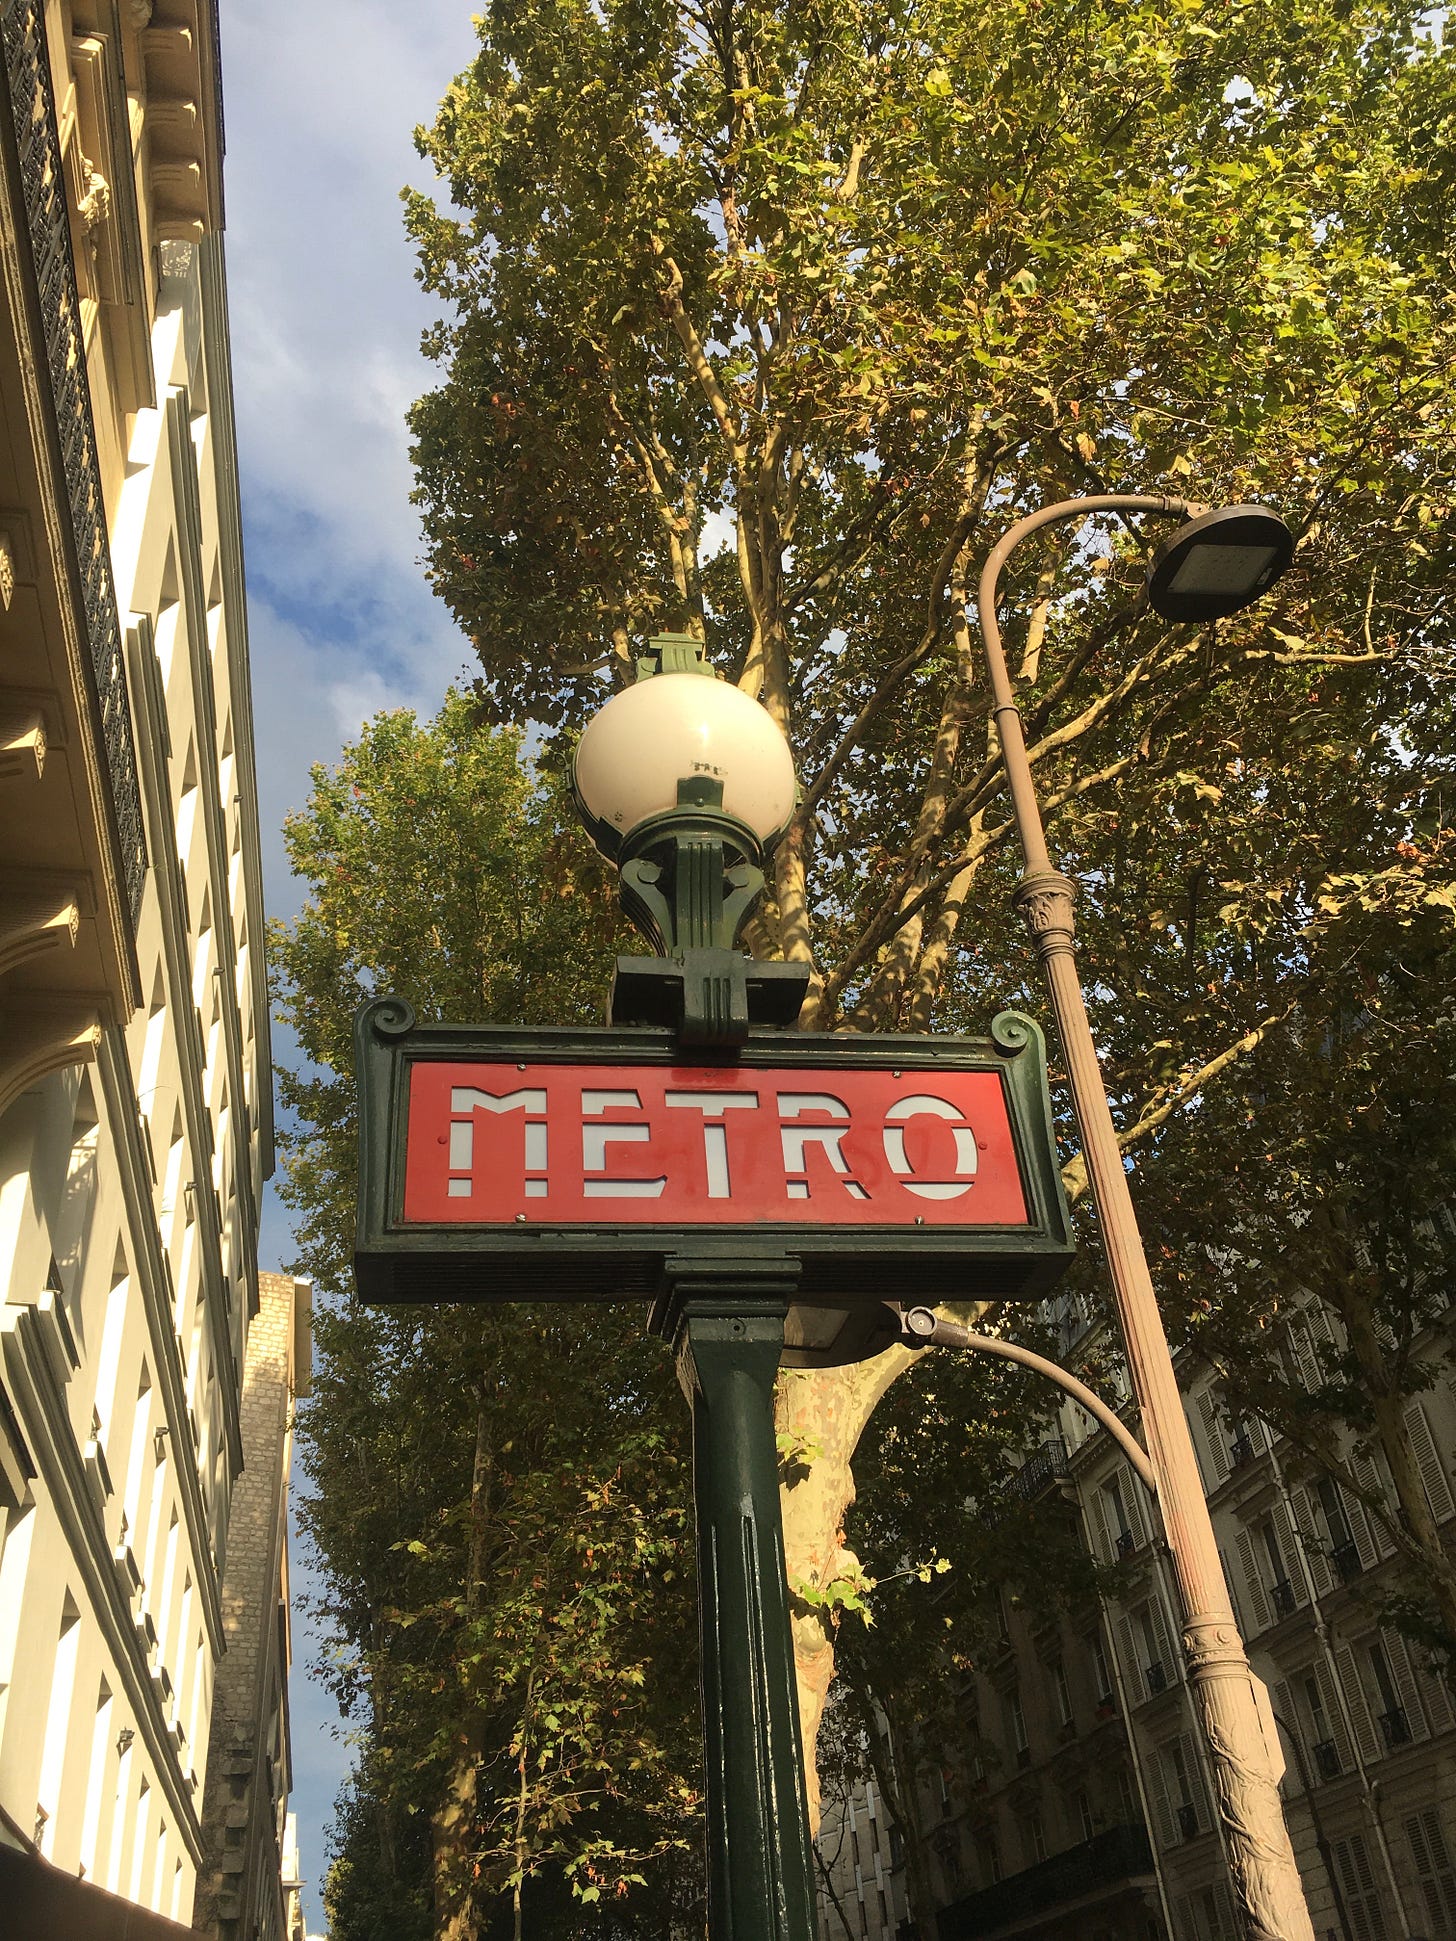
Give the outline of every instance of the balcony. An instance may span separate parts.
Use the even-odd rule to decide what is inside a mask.
[[[1120,1886],[1131,1890],[1153,1885],[1153,1858],[1144,1827],[1135,1824],[1112,1827],[1063,1853],[1051,1857],[947,1907],[937,1917],[938,1941],[975,1941],[1024,1924],[1068,1901],[1085,1907],[1090,1897],[1109,1902]]]
[[[1236,1471],[1248,1465],[1254,1458],[1254,1450],[1251,1438],[1246,1432],[1242,1432],[1231,1441],[1229,1448],[1229,1460],[1231,1469]]]
[[[1117,1535],[1115,1541],[1116,1550],[1119,1558],[1124,1559],[1130,1557],[1136,1548],[1136,1539],[1130,1531],[1122,1530]]]
[[[1296,1596],[1292,1585],[1288,1579],[1281,1579],[1270,1586],[1270,1596],[1276,1614],[1280,1617],[1290,1616],[1296,1608]]]
[[[1066,1444],[1061,1438],[1046,1441],[1007,1483],[1007,1494],[1024,1502],[1032,1502],[1069,1476]]]
[[[1360,1574],[1362,1568],[1357,1546],[1352,1538],[1347,1537],[1330,1552],[1330,1559],[1341,1582],[1347,1584]]]
[[[1312,1752],[1316,1770],[1320,1778],[1327,1781],[1338,1779],[1341,1775],[1343,1768],[1335,1743],[1328,1739],[1317,1742],[1313,1745]]]
[[[1200,1831],[1196,1809],[1189,1801],[1178,1804],[1175,1810],[1176,1818],[1181,1836],[1184,1841],[1190,1841],[1198,1837]]]
[[[1412,1736],[1410,1723],[1403,1708],[1397,1705],[1379,1716],[1378,1722],[1388,1751],[1411,1742]]]
[[[1150,1695],[1160,1694],[1167,1689],[1168,1675],[1162,1660],[1155,1660],[1144,1667],[1144,1677],[1147,1689]]]

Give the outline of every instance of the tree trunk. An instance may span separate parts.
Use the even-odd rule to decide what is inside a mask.
[[[444,1788],[443,1801],[432,1818],[432,1867],[436,1934],[439,1941],[474,1941],[478,1926],[474,1904],[472,1856],[478,1819],[478,1772],[483,1750],[483,1728],[479,1712],[469,1709],[456,1740],[456,1756]],[[483,1389],[478,1402],[471,1496],[471,1530],[465,1590],[467,1622],[477,1611],[489,1511],[490,1439]]]
[[[788,1371],[779,1378],[776,1401],[776,1430],[814,1453],[798,1477],[786,1482],[782,1496],[785,1554],[793,1615],[792,1626],[811,1833],[817,1835],[821,1811],[816,1751],[818,1733],[834,1668],[834,1639],[838,1618],[832,1606],[809,1605],[796,1593],[805,1586],[819,1591],[859,1572],[858,1559],[845,1547],[843,1522],[855,1495],[851,1463],[853,1452],[873,1410],[892,1382],[915,1359],[913,1350],[894,1347],[872,1360],[846,1368],[821,1371]]]

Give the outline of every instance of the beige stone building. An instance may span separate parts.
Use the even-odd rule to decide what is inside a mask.
[[[253,739],[222,241],[222,133],[215,9],[192,0],[0,0],[0,1178],[0,1885],[10,1934],[177,1933],[214,1869],[205,1793],[220,1663],[229,1638],[232,1529],[244,1466],[250,1333],[262,1312],[256,1258],[259,1198],[272,1162],[271,1097]],[[287,1783],[276,1727],[265,1745],[275,1787]],[[266,1483],[278,1518],[286,1437]],[[278,1632],[277,1571],[266,1586],[268,1635]]]
[[[1041,1628],[1006,1599],[1002,1637],[934,1726],[949,1767],[920,1780],[918,1822],[929,1856],[940,1941],[1240,1941],[1209,1771],[1178,1648],[1177,1599],[1156,1512],[1111,1439],[1071,1403],[1012,1486],[1028,1496],[1053,1496],[1102,1563],[1121,1566],[1120,1590],[1099,1609]],[[1185,1404],[1232,1594],[1253,1666],[1269,1690],[1285,1760],[1284,1806],[1319,1941],[1449,1941],[1456,1936],[1456,1705],[1421,1650],[1379,1622],[1396,1559],[1379,1522],[1334,1478],[1314,1470],[1258,1422],[1233,1416],[1207,1368],[1184,1367]],[[1456,1540],[1456,1395],[1445,1372],[1405,1412],[1430,1507],[1449,1542]],[[1311,1388],[1339,1346],[1336,1321],[1313,1300],[1291,1320],[1277,1351]],[[889,1932],[870,1900],[861,1924],[824,1909],[826,1931],[841,1941],[877,1941]],[[1393,1505],[1391,1481],[1378,1461],[1358,1465],[1360,1490]],[[1074,1309],[1063,1313],[1065,1355],[1077,1361],[1090,1344]],[[1436,1369],[1450,1348],[1450,1312],[1425,1345]],[[885,1884],[890,1904],[904,1891],[902,1866]]]

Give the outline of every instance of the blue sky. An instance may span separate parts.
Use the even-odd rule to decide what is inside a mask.
[[[227,139],[227,238],[266,890],[270,914],[289,915],[299,902],[278,834],[284,813],[306,799],[310,763],[331,761],[375,709],[405,703],[432,712],[448,682],[465,668],[469,651],[422,579],[418,523],[412,506],[404,411],[432,379],[417,345],[433,313],[416,284],[398,197],[405,183],[428,187],[430,172],[413,151],[412,134],[474,51],[470,0],[250,0],[223,0],[222,41]],[[349,1759],[330,1702],[308,1674],[318,1649],[305,1624],[296,1621],[292,1710],[295,1792],[310,1928],[322,1931],[321,1884],[333,1797]],[[270,1195],[260,1253],[263,1266],[287,1265],[291,1248],[285,1215]],[[295,1589],[310,1589],[295,1548]],[[275,1041],[275,1057],[287,1061],[291,1047]]]

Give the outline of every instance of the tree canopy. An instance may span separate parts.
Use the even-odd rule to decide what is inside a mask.
[[[1390,0],[1181,1],[1151,9],[1127,0],[928,0],[782,7],[765,0],[537,0],[483,11],[479,53],[421,137],[451,204],[406,198],[423,281],[450,312],[430,341],[442,379],[411,416],[430,577],[479,652],[478,700],[492,719],[547,721],[564,739],[627,673],[638,637],[663,625],[700,632],[720,669],[763,700],[792,740],[804,792],[755,947],[815,964],[805,1028],[977,1028],[1007,998],[1034,1005],[1025,945],[1007,914],[1013,847],[968,602],[980,559],[1013,516],[1068,492],[1134,490],[1277,505],[1297,532],[1296,565],[1261,606],[1214,629],[1165,625],[1140,595],[1158,521],[1047,538],[1019,553],[1005,584],[1021,703],[1053,845],[1079,882],[1085,980],[1123,1139],[1153,1182],[1165,1146],[1182,1195],[1154,1194],[1168,1320],[1184,1336],[1210,1289],[1195,1273],[1227,1238],[1226,1202],[1186,1190],[1202,1132],[1242,1141],[1264,1098],[1263,1068],[1321,1037],[1360,899],[1377,880],[1448,934],[1453,441],[1452,55],[1427,9]],[[815,1485],[785,1497],[792,1574],[821,1587],[853,1577],[842,1526],[860,1431],[909,1358],[884,1361],[786,1388],[783,1427],[816,1443]],[[797,1629],[809,1737],[828,1683],[833,1624],[812,1608]]]
[[[316,1374],[299,1435],[311,1488],[299,1516],[322,1571],[332,1687],[359,1729],[359,1769],[342,1809],[329,1904],[340,1941],[520,1931],[526,1908],[549,1910],[553,1933],[634,1931],[641,1905],[654,1932],[695,1899],[700,1757],[690,1691],[676,1668],[692,1660],[694,1628],[685,1426],[667,1359],[633,1312],[591,1306],[364,1308],[352,1299],[351,1261],[356,1161],[350,1016],[368,989],[407,991],[427,1016],[565,1022],[598,1013],[616,930],[599,871],[562,836],[559,795],[531,776],[518,737],[483,726],[467,698],[452,694],[428,724],[405,712],[377,716],[333,768],[315,768],[310,805],[287,822],[289,853],[310,894],[301,917],[270,940],[281,1009],[309,1063],[280,1080],[289,1114],[284,1197],[296,1212],[301,1268],[315,1278]]]

